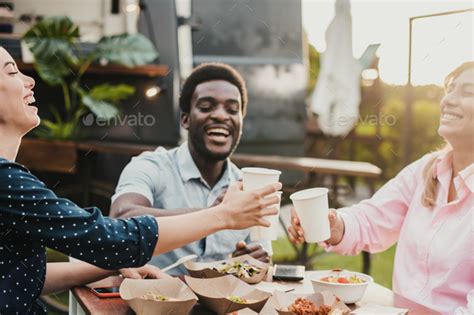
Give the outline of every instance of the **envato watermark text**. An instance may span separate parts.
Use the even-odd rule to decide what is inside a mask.
[[[383,114],[379,115],[371,114],[373,115],[357,116],[359,117],[351,116],[342,116],[336,119],[339,126],[345,126],[351,124],[357,123],[365,125],[369,125],[376,126],[374,125],[386,126],[390,126],[388,127],[394,126],[397,122],[397,117],[393,115],[385,115]]]
[[[112,118],[108,119],[97,117],[91,113],[90,113],[82,118],[82,122],[84,126],[89,127],[93,125],[100,127],[115,127],[119,126],[138,127],[150,127],[156,124],[156,118],[152,115],[144,115],[140,113],[136,114],[126,115],[119,115]]]

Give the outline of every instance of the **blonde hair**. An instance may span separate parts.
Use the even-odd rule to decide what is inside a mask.
[[[425,187],[424,191],[422,195],[422,205],[428,208],[432,208],[436,205],[438,180],[436,177],[435,169],[437,157],[444,153],[448,152],[451,148],[450,144],[446,144],[441,150],[437,151],[440,154],[435,154],[433,159],[428,162],[423,171],[423,175],[425,182]],[[446,91],[450,83],[456,78],[463,72],[468,69],[474,66],[474,61],[470,61],[462,64],[446,76],[444,83],[445,92]]]
[[[446,144],[443,148],[437,151],[437,154],[434,154],[434,157],[428,162],[423,171],[423,176],[425,183],[425,187],[422,196],[422,205],[428,208],[432,208],[436,205],[438,182],[436,175],[436,161],[439,156],[444,153],[448,152],[451,148],[449,144]]]

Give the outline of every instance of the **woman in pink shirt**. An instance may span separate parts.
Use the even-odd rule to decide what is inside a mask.
[[[441,115],[438,132],[447,142],[444,149],[428,154],[406,167],[394,178],[385,184],[372,198],[350,207],[330,211],[329,218],[331,229],[331,237],[323,245],[330,251],[348,255],[355,255],[362,251],[374,253],[383,251],[398,242],[394,264],[393,283],[393,290],[411,300],[443,313],[452,314],[456,307],[466,305],[466,294],[474,288],[474,62],[466,62],[449,74],[445,81],[445,95],[440,103]],[[304,234],[294,209],[292,209],[292,224],[289,228],[291,242],[296,243],[304,242]]]

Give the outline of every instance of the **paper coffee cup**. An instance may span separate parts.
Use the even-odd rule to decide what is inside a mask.
[[[302,229],[303,229],[306,242],[311,243],[316,243],[324,241],[330,238],[330,227],[328,215],[329,211],[328,198],[328,188],[312,188],[293,193],[290,197],[296,210]]]
[[[248,191],[262,188],[268,185],[273,184],[278,182],[281,174],[281,171],[276,170],[272,169],[251,167],[247,167],[242,169],[243,175],[243,190]]]
[[[269,221],[271,225],[270,227],[256,226],[250,228],[250,237],[252,241],[265,240],[276,240],[278,231],[281,200],[282,192],[278,191],[270,196],[279,196],[279,202],[275,204],[270,206],[270,208],[276,208],[278,212],[276,215],[266,216],[265,219]]]

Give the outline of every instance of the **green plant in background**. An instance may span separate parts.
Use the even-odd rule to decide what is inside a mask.
[[[381,110],[381,126],[380,135],[383,140],[379,148],[379,153],[382,159],[382,164],[377,165],[383,169],[384,175],[384,181],[393,178],[405,166],[403,162],[403,133],[405,113],[404,86],[385,85],[383,90],[384,98],[384,104]],[[438,135],[439,117],[439,103],[443,93],[443,89],[437,86],[430,85],[428,86],[418,86],[414,87],[416,100],[413,104],[412,123],[413,132],[412,143],[412,154],[409,160],[414,161],[426,154],[442,147],[443,145],[443,139]],[[374,153],[370,145],[360,143],[355,145],[355,154],[354,159],[358,161],[372,161]],[[359,122],[356,128],[357,135],[375,135],[375,125],[369,120]]]
[[[320,67],[320,54],[312,44],[308,44],[308,57],[309,61],[308,74],[308,79],[306,95],[309,96],[312,94],[315,88],[318,75],[319,75]]]
[[[80,35],[79,27],[72,22],[68,17],[50,17],[38,22],[24,35],[23,39],[30,49],[35,59],[34,66],[41,79],[51,86],[60,86],[64,95],[63,110],[58,110],[59,106],[51,107],[51,113],[55,120],[42,119],[42,124],[37,133],[38,137],[53,139],[74,139],[79,136],[80,120],[85,114],[92,112],[99,120],[109,120],[119,114],[117,104],[135,93],[135,87],[125,84],[114,85],[106,84],[99,85],[89,89],[84,87],[81,80],[91,64],[98,61],[112,63],[130,67],[146,64],[154,60],[158,55],[152,43],[145,37],[139,34],[131,35],[125,34],[102,38],[91,52],[85,53],[78,44]]]

